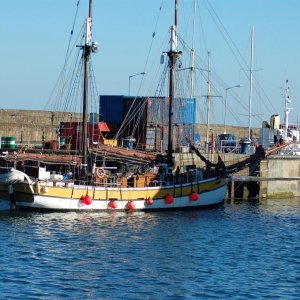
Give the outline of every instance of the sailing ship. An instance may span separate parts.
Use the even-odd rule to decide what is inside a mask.
[[[181,54],[177,47],[177,26],[178,0],[175,0],[175,21],[171,29],[170,49],[167,53],[169,70],[169,89],[168,138],[166,154],[147,153],[135,150],[109,146],[102,144],[95,147],[89,141],[88,106],[89,68],[88,66],[91,54],[96,51],[96,44],[91,42],[92,32],[92,0],[89,0],[89,13],[86,21],[85,43],[81,46],[82,54],[84,83],[82,109],[82,130],[79,143],[80,147],[79,155],[55,155],[40,153],[29,153],[21,152],[8,155],[5,160],[12,163],[17,169],[10,169],[9,174],[18,173],[18,180],[11,182],[7,185],[6,191],[9,195],[6,200],[10,202],[12,208],[20,210],[41,211],[106,211],[117,210],[121,211],[138,210],[144,211],[178,209],[189,209],[222,205],[227,192],[227,178],[222,164],[210,164],[205,160],[207,164],[207,170],[195,166],[190,168],[178,167],[174,161],[173,126],[174,115],[173,110],[175,95],[175,79],[176,63]],[[131,172],[125,172],[118,167],[123,164],[134,166]],[[24,169],[24,163],[30,161],[32,165],[32,170]],[[59,170],[60,174],[51,171]],[[192,149],[196,148],[189,142]]]

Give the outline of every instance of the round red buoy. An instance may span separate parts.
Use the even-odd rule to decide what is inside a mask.
[[[172,195],[168,194],[165,198],[165,203],[168,204],[172,204],[174,200],[174,199]]]
[[[109,207],[113,209],[117,208],[118,204],[116,200],[111,200],[108,204]]]
[[[152,198],[150,198],[150,197],[146,199],[146,204],[149,206],[151,206],[153,203],[154,202]]]
[[[192,192],[189,197],[190,201],[197,201],[199,197],[198,194],[199,193],[193,192]]]
[[[87,196],[84,196],[82,200],[84,204],[89,205],[92,203],[92,199],[89,195],[85,195]]]
[[[135,208],[135,203],[132,201],[128,201],[127,205],[127,209],[130,210],[134,210]]]

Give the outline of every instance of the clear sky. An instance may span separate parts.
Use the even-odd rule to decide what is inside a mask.
[[[284,103],[281,91],[285,81],[289,80],[291,107],[290,122],[297,122],[299,109],[300,89],[300,23],[299,18],[300,0],[197,0],[194,42],[197,58],[197,68],[207,69],[207,54],[210,50],[212,90],[214,96],[211,122],[222,124],[224,117],[226,88],[240,84],[241,87],[228,90],[227,99],[227,124],[247,126],[249,102],[250,32],[254,25],[253,95],[251,103],[253,126],[260,126],[263,120],[269,121],[272,114],[280,114],[283,120]],[[0,0],[0,35],[2,39],[0,50],[0,109],[44,109],[63,64],[76,9],[77,0]],[[147,72],[142,82],[145,88],[139,89],[142,76],[137,76],[131,79],[131,94],[150,94],[155,91],[155,81],[162,70],[159,61],[161,52],[168,50],[169,29],[173,22],[173,14],[174,0],[94,0],[93,21],[93,40],[99,42],[99,52],[93,56],[93,61],[99,94],[128,94],[129,76],[141,72]],[[193,0],[179,0],[179,33],[191,46],[193,39]],[[205,71],[202,71],[195,94],[202,96],[207,94]],[[81,24],[87,12],[88,0],[80,0],[78,19]],[[203,109],[200,115],[201,122],[205,123],[205,98],[201,97],[200,104]],[[154,30],[156,35],[152,37]]]

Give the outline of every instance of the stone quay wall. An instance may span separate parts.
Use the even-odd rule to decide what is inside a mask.
[[[43,136],[44,136],[45,141],[56,139],[56,129],[58,128],[61,121],[69,122],[74,121],[79,121],[81,116],[77,113],[68,113],[48,111],[27,110],[0,109],[0,137],[5,136],[12,136],[16,138],[16,143],[18,144],[22,143],[29,144],[41,143]],[[226,129],[227,133],[231,133],[236,134],[238,139],[247,136],[249,130],[245,127],[233,126],[227,126]],[[204,141],[206,134],[206,124],[201,125],[196,125],[195,131],[200,133],[202,141]],[[212,125],[208,128],[211,129],[215,136],[219,134],[223,133],[224,129],[223,125]],[[253,137],[258,138],[258,129],[254,128],[253,131]]]
[[[61,121],[79,121],[79,114],[73,113],[67,113],[46,111],[28,110],[12,110],[0,109],[0,137],[8,136],[12,136],[16,138],[16,144],[37,144],[42,143],[43,137],[45,141],[50,140],[57,139],[56,130],[58,128]]]
[[[299,156],[293,155],[290,156],[272,156],[267,159],[262,161],[260,167],[260,176],[263,178],[268,178],[269,180],[260,182],[260,195],[275,198],[300,197],[300,160]]]

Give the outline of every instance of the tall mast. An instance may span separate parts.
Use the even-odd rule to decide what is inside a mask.
[[[194,0],[193,20],[193,28],[192,41],[191,58],[191,80],[190,93],[190,97],[193,98],[194,94],[194,86],[195,68],[195,53],[194,44],[195,26],[195,22],[196,4],[196,0]]]
[[[285,114],[284,118],[285,124],[285,131],[284,138],[287,142],[288,133],[289,119],[289,114],[292,108],[289,107],[289,105],[291,101],[288,94],[289,92],[289,87],[288,80],[286,80],[284,90],[285,108]]]
[[[88,65],[90,57],[92,46],[91,40],[92,36],[92,0],[89,0],[89,14],[86,20],[86,31],[85,44],[83,47],[84,72],[84,77],[83,100],[83,104],[82,135],[82,170],[83,175],[87,175],[87,163],[88,145],[87,141],[88,137],[87,130],[88,124],[88,84],[89,86],[88,77]]]
[[[177,51],[177,40],[178,18],[178,0],[175,0],[175,20],[174,24],[171,28],[170,52],[167,52],[169,59],[169,107],[168,122],[169,126],[168,131],[168,147],[167,151],[168,159],[168,165],[173,167],[173,155],[172,157],[173,149],[173,124],[174,114],[173,110],[174,94],[175,87],[174,83],[175,77],[175,71],[176,61],[178,57],[181,53]]]
[[[210,53],[208,50],[208,66],[207,73],[208,71],[207,89],[207,118],[206,135],[206,152],[209,153],[209,136],[210,118],[211,98],[211,89],[210,72]]]
[[[253,52],[254,34],[254,28],[253,26],[251,33],[251,48],[250,65],[250,81],[249,98],[249,107],[248,124],[248,140],[251,141],[251,126],[252,108],[252,88],[253,70]]]

